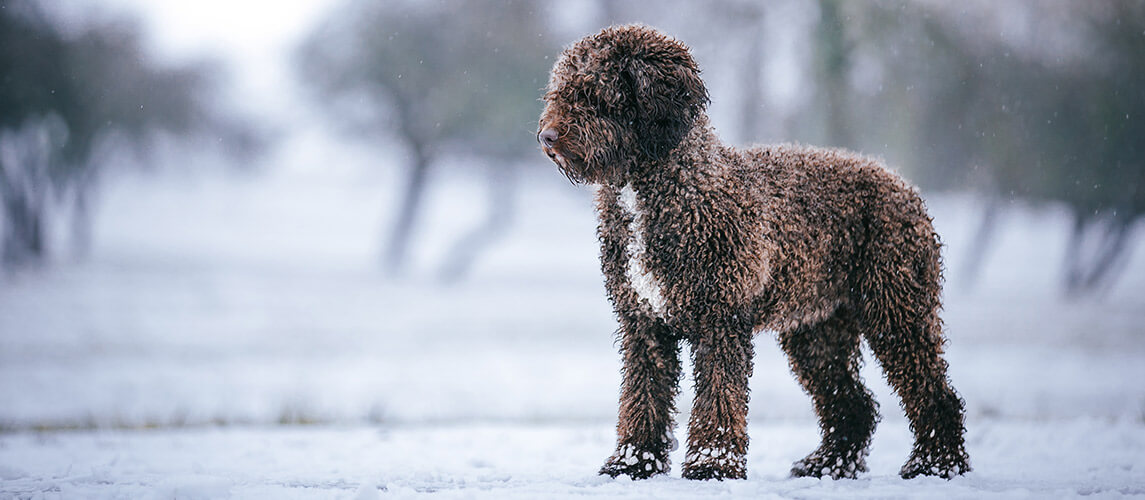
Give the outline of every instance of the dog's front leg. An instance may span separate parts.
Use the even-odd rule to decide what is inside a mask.
[[[714,307],[707,310],[703,320],[694,324],[695,331],[689,333],[692,345],[695,385],[695,399],[689,422],[688,449],[683,467],[683,477],[690,479],[741,479],[746,477],[746,454],[748,443],[746,420],[748,405],[748,381],[751,374],[753,361],[752,328],[747,318],[729,308]]]
[[[633,216],[618,205],[618,191],[613,187],[603,186],[597,196],[601,219],[598,233],[601,243],[602,271],[606,279],[606,287],[620,323],[619,340],[622,358],[622,382],[617,431],[617,448],[599,472],[614,477],[624,474],[636,479],[669,472],[670,466],[668,454],[677,446],[674,434],[674,403],[681,375],[679,336],[665,321],[653,315],[647,302],[640,299],[629,283],[627,272],[631,256],[627,247],[632,237]]]
[[[623,378],[619,410],[617,450],[606,462],[599,472],[613,477],[624,474],[637,480],[668,472],[670,467],[669,452],[675,449],[676,443],[673,433],[674,402],[681,372],[679,357],[679,341],[662,321],[646,317],[622,321],[621,350],[623,362],[622,374]]]

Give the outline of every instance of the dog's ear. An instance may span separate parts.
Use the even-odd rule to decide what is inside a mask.
[[[667,39],[662,41],[663,47],[642,47],[627,60],[621,71],[621,77],[632,93],[636,119],[633,125],[636,129],[641,148],[652,159],[658,159],[677,146],[709,103],[707,90],[700,76],[699,69],[685,47],[675,40]]]

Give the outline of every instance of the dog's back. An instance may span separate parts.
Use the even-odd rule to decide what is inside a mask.
[[[763,293],[759,298],[760,326],[775,331],[791,329],[801,324],[818,322],[843,305],[854,305],[863,298],[855,296],[863,281],[873,273],[887,271],[873,268],[868,259],[892,252],[899,262],[915,262],[914,266],[933,270],[935,277],[925,276],[925,281],[935,281],[940,267],[935,236],[921,199],[913,189],[877,160],[847,151],[790,144],[751,147],[738,152],[742,167],[728,174],[744,177],[753,190],[748,197],[760,206],[759,245],[768,255],[768,275],[764,277]]]

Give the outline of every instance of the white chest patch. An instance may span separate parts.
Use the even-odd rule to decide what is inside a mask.
[[[628,262],[626,268],[626,275],[631,286],[639,298],[648,302],[654,314],[658,317],[664,318],[665,312],[665,301],[662,288],[660,284],[646,266],[646,245],[644,232],[645,216],[638,206],[636,190],[630,184],[626,184],[619,193],[618,200],[620,205],[632,218],[629,228],[630,238],[627,245]]]

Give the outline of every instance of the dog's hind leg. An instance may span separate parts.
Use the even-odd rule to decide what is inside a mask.
[[[942,322],[939,316],[941,283],[937,242],[913,246],[909,242],[889,248],[881,248],[879,253],[910,264],[893,268],[871,268],[859,283],[859,291],[866,300],[862,304],[862,320],[863,334],[883,369],[889,383],[900,398],[914,436],[914,446],[910,457],[899,473],[907,479],[920,475],[930,475],[950,478],[970,471],[970,466],[964,443],[964,402],[953,389],[947,375],[947,362],[942,358],[943,348]]]
[[[681,372],[679,356],[679,341],[662,322],[651,318],[641,317],[622,322],[621,347],[623,360],[621,397],[617,430],[618,434],[617,450],[606,462],[599,473],[615,477],[623,473],[637,480],[670,471],[669,452],[673,450],[676,442],[673,433],[674,404]]]
[[[888,381],[900,398],[914,436],[914,446],[910,457],[899,474],[908,479],[922,474],[950,478],[970,471],[969,459],[964,447],[964,403],[951,386],[946,373],[948,364],[942,357],[942,341],[936,310],[917,321],[903,320],[884,327],[868,330],[866,336],[873,352],[882,365]]]
[[[803,388],[812,397],[821,430],[822,442],[817,449],[793,465],[792,475],[798,477],[854,478],[858,473],[867,471],[865,460],[871,438],[878,420],[877,405],[870,392],[864,385],[859,372],[861,365],[860,332],[847,307],[816,324],[779,333],[779,341],[789,360],[792,369]]]

